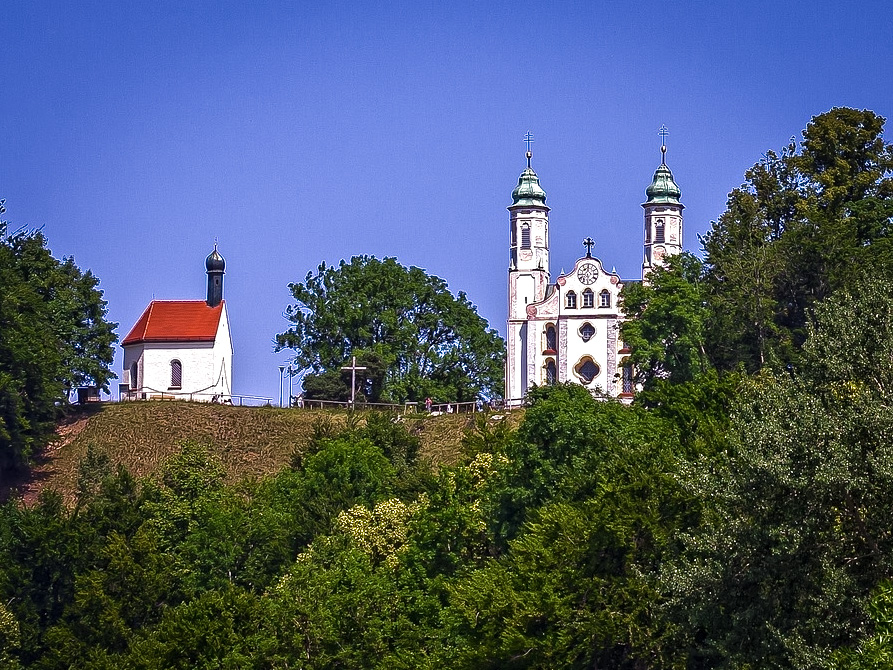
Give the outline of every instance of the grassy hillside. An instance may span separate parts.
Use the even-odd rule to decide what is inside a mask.
[[[33,501],[43,488],[57,489],[69,500],[76,485],[78,465],[90,445],[109,455],[113,464],[122,463],[133,475],[144,476],[155,473],[163,461],[177,450],[178,444],[187,439],[208,443],[225,466],[230,481],[262,476],[276,471],[289,462],[293,450],[304,447],[316,421],[327,420],[343,425],[347,416],[346,411],[241,407],[172,401],[148,401],[125,403],[105,403],[76,410],[58,429],[59,438],[47,451],[34,471],[30,482],[23,483],[21,493],[26,501]],[[449,414],[434,417],[425,415],[404,418],[410,429],[422,440],[422,457],[435,464],[451,464],[459,457],[463,433],[474,425],[474,415]],[[521,414],[517,412],[509,417],[513,423],[519,422]]]

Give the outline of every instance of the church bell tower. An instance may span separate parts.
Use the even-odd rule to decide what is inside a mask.
[[[212,252],[206,259],[206,268],[208,280],[207,287],[207,295],[206,302],[209,307],[216,307],[223,299],[223,277],[225,273],[225,262],[223,258],[217,251],[216,241]]]
[[[643,281],[647,281],[647,277],[654,268],[664,265],[666,257],[682,252],[683,221],[682,212],[684,206],[680,201],[681,192],[675,181],[672,173],[666,164],[666,144],[662,141],[661,152],[661,163],[655,172],[652,182],[646,190],[646,202],[642,204],[644,211],[644,256],[642,272]],[[662,126],[660,131],[663,141],[667,134],[666,126]]]
[[[507,362],[505,398],[510,399],[520,398],[529,385],[526,379],[527,372],[526,349],[528,305],[543,299],[550,281],[549,264],[549,241],[548,218],[550,209],[546,204],[546,194],[540,185],[538,177],[531,165],[532,154],[530,148],[531,136],[529,132],[525,138],[527,145],[527,166],[520,175],[517,186],[512,193],[513,203],[507,208],[510,214],[510,250],[507,343]]]

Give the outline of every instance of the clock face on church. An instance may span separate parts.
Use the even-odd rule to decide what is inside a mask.
[[[598,271],[596,266],[591,263],[586,263],[581,266],[577,272],[577,276],[580,282],[585,285],[589,285],[594,283],[598,276]]]

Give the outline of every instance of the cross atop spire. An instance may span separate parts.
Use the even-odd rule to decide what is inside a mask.
[[[525,135],[524,140],[527,146],[526,154],[527,162],[527,167],[530,168],[532,155],[530,146],[534,139],[532,134],[528,131]]]
[[[669,133],[667,128],[663,123],[660,128],[658,133],[661,137],[661,144],[662,164],[665,164],[666,144],[666,138]]]
[[[595,244],[591,237],[587,237],[583,241],[583,246],[587,247],[587,252],[586,257],[590,258],[592,257],[591,253],[591,249]]]

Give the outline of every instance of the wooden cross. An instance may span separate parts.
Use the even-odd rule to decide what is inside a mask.
[[[351,385],[351,408],[355,410],[355,400],[356,382],[355,384],[356,371],[361,370],[366,370],[366,366],[356,366],[356,358],[355,354],[352,358],[352,365],[341,367],[342,371],[350,370],[352,382]]]
[[[583,244],[587,249],[587,258],[591,258],[591,251],[592,245],[593,247],[595,243],[591,237],[587,237],[583,240]]]

